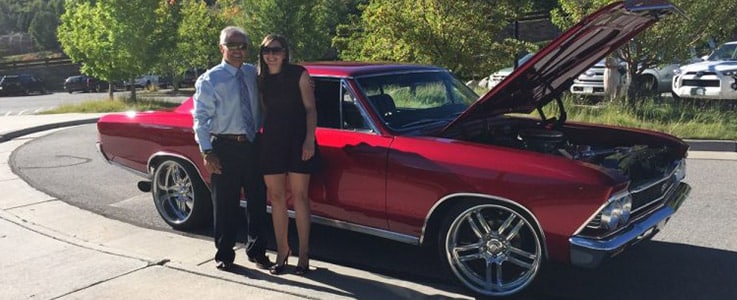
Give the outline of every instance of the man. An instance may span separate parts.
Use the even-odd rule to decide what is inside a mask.
[[[258,130],[261,123],[256,78],[256,68],[250,64],[245,64],[249,39],[245,31],[239,27],[229,26],[220,31],[219,48],[223,56],[222,62],[199,77],[195,85],[194,104],[193,110],[195,139],[203,156],[204,165],[210,174],[214,216],[214,239],[217,250],[215,257],[216,268],[226,270],[232,266],[235,256],[234,246],[238,227],[240,192],[243,187],[247,200],[248,242],[245,246],[249,261],[256,263],[257,268],[267,269],[274,265],[265,254],[267,229],[265,184],[259,170],[258,151]]]

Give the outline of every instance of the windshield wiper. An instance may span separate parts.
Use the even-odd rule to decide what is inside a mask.
[[[443,123],[448,124],[451,120],[449,119],[422,119],[414,121],[402,125],[401,127],[404,128],[409,127],[413,127],[438,123]]]

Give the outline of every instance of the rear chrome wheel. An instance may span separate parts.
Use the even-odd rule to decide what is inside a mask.
[[[489,296],[502,296],[514,294],[520,291],[532,282],[540,269],[543,258],[540,234],[523,215],[514,210],[504,206],[486,203],[488,204],[461,205],[455,208],[445,221],[441,235],[441,250],[445,256],[445,261],[458,279],[464,286],[477,293]]]
[[[189,164],[177,159],[169,159],[157,165],[154,174],[152,185],[152,191],[154,202],[158,212],[167,224],[178,230],[185,230],[197,228],[203,226],[212,217],[212,205],[208,189],[199,177],[198,173]]]

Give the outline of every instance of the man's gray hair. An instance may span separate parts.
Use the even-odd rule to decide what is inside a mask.
[[[221,32],[219,38],[219,44],[225,44],[227,38],[232,35],[235,34],[241,35],[245,38],[246,44],[250,44],[250,39],[248,35],[243,28],[236,26],[228,26],[221,30]]]

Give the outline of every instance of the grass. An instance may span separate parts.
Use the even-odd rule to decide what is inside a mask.
[[[77,104],[65,104],[50,110],[40,112],[40,114],[78,113],[104,113],[108,112],[137,111],[144,111],[161,109],[177,107],[180,103],[167,100],[161,98],[145,97],[137,97],[137,101],[134,102],[129,96],[116,96],[115,100],[104,99],[88,101]]]
[[[630,106],[618,101],[602,103],[595,105],[581,105],[569,98],[564,99],[568,120],[638,128],[660,131],[682,138],[691,139],[706,139],[737,140],[737,112],[733,106],[717,105],[709,105],[701,103],[678,101],[665,97],[663,98],[648,98],[642,99],[636,105]],[[546,115],[553,116],[557,115],[557,107],[547,106],[545,111]]]

